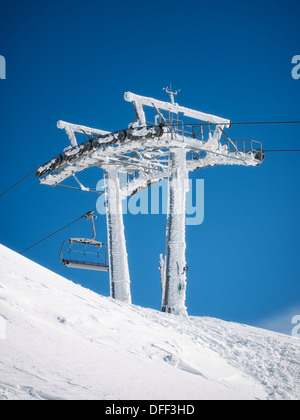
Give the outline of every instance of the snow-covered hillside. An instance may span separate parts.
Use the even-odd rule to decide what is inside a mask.
[[[298,339],[251,327],[222,321],[216,319],[195,317],[186,319],[131,305],[127,305],[98,295],[59,276],[0,245],[0,314],[2,329],[0,336],[0,399],[153,399],[157,400],[210,399],[298,399],[300,395],[300,343]]]

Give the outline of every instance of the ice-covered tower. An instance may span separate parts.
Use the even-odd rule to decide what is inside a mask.
[[[121,200],[149,187],[154,183],[169,179],[169,188],[168,213],[166,235],[166,254],[160,258],[160,273],[162,289],[162,311],[183,316],[187,315],[186,303],[186,270],[185,205],[189,172],[210,166],[221,165],[232,165],[255,166],[262,164],[264,155],[261,143],[251,140],[232,141],[224,131],[231,126],[230,120],[183,107],[174,102],[177,92],[166,89],[171,99],[170,103],[126,92],[125,100],[133,104],[136,116],[133,122],[124,130],[110,132],[79,125],[58,121],[58,127],[66,131],[71,144],[60,155],[38,168],[37,175],[41,184],[74,188],[93,193],[79,181],[78,174],[92,167],[100,167],[105,175],[105,187],[107,215],[110,282],[111,297],[126,302],[131,303],[130,282]],[[150,107],[154,112],[154,120],[150,124],[146,119],[144,107]],[[62,183],[70,179],[75,181],[75,187]],[[85,136],[85,142],[78,143],[79,136]],[[120,175],[128,180],[120,183]],[[189,122],[196,119],[196,124]]]
[[[110,280],[111,296],[126,303],[131,303],[130,279],[125,237],[122,207],[122,198],[120,188],[120,182],[118,170],[115,166],[107,167],[107,220],[108,232],[109,254]]]
[[[199,168],[221,164],[253,166],[261,163],[263,159],[262,147],[260,143],[252,141],[246,146],[246,142],[232,141],[227,135],[224,146],[220,143],[224,128],[229,128],[231,124],[230,120],[183,107],[178,105],[175,101],[175,97],[179,91],[172,92],[172,87],[164,89],[170,96],[170,102],[164,102],[151,98],[139,96],[129,92],[125,93],[125,100],[132,102],[136,113],[136,118],[133,123],[135,127],[143,127],[147,124],[144,107],[151,107],[156,110],[155,125],[160,124],[164,126],[164,134],[160,139],[160,151],[168,150],[169,159],[168,164],[169,191],[167,227],[166,232],[166,256],[160,256],[159,266],[162,290],[162,311],[183,316],[187,316],[186,299],[186,274],[187,270],[186,255],[186,194],[188,190],[189,172]],[[183,122],[182,118],[198,120],[196,124]],[[256,151],[252,148],[256,145],[260,147]]]

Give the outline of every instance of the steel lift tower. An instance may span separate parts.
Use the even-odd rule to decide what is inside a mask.
[[[185,206],[189,172],[210,166],[225,165],[259,166],[265,158],[261,143],[253,140],[231,140],[225,132],[232,125],[230,120],[180,106],[174,101],[177,93],[166,87],[166,91],[170,96],[170,103],[126,92],[125,100],[132,103],[136,114],[133,122],[124,130],[109,132],[84,126],[58,121],[58,128],[66,130],[71,145],[61,154],[36,170],[41,184],[67,186],[62,183],[72,177],[82,191],[91,191],[83,186],[77,177],[79,173],[91,167],[99,167],[104,171],[107,212],[109,268],[111,297],[126,302],[131,303],[130,280],[122,211],[122,199],[148,188],[154,183],[169,179],[169,193],[166,238],[166,255],[160,257],[160,273],[162,289],[162,311],[183,316],[187,315],[186,302],[186,248],[185,227],[186,223]],[[146,119],[145,107],[152,108],[154,116],[151,122]],[[86,137],[84,142],[78,143],[79,135]]]

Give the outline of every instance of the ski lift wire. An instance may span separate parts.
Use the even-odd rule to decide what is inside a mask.
[[[20,180],[5,191],[4,192],[0,194],[0,198],[6,194],[21,183],[31,176],[32,174],[36,172],[36,170],[35,170],[31,172]]]
[[[230,126],[235,125],[287,125],[300,124],[300,121],[276,121],[270,122],[266,121],[258,122],[234,122],[230,121]],[[179,125],[184,126],[195,127],[207,125],[208,126],[223,126],[227,124],[221,123],[205,122],[196,124],[190,123],[185,123],[179,122],[177,123],[173,121],[170,123],[165,124],[166,126],[173,125],[173,126],[178,124]]]
[[[278,150],[274,149],[275,150],[264,150],[264,153],[279,152],[279,153],[284,152],[300,152],[300,149],[296,150],[298,149],[291,150],[293,149],[287,149],[283,150],[285,149]]]
[[[271,122],[231,122],[231,125],[285,125],[300,124],[300,121],[275,121]],[[36,169],[35,169],[6,190],[2,193],[0,194],[0,198],[4,196],[5,195],[24,181],[28,178],[34,173],[36,172]],[[189,124],[177,123],[180,125],[192,127],[202,126],[204,124]],[[298,152],[298,150],[278,150],[278,152]],[[205,125],[225,125],[223,124],[205,123],[207,124]],[[265,152],[273,152],[273,150],[265,150]],[[176,125],[176,123],[172,121],[172,125]]]
[[[69,223],[65,226],[61,228],[42,239],[20,252],[20,256],[21,255],[33,248],[52,237],[53,236],[64,230],[84,218],[87,214],[92,213],[103,207],[104,204],[101,204],[103,205],[97,207],[93,210],[89,212],[86,213],[80,217],[73,221]]]

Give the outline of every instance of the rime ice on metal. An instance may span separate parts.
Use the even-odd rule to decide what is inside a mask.
[[[124,302],[131,303],[130,280],[124,228],[122,209],[122,202],[120,188],[120,183],[118,175],[118,171],[116,167],[113,166],[107,169],[107,213],[109,246],[110,264],[110,276],[111,296]]]
[[[180,106],[175,101],[174,97],[178,93],[166,88],[172,102],[166,102],[126,92],[124,96],[126,100],[134,105],[135,117],[126,130],[111,132],[59,121],[57,127],[66,131],[70,144],[60,155],[38,168],[37,173],[41,184],[54,186],[61,185],[65,180],[73,178],[81,190],[89,191],[77,178],[77,174],[91,167],[101,167],[105,174],[105,188],[107,208],[108,244],[109,251],[111,296],[125,302],[131,303],[130,280],[122,211],[122,199],[141,191],[162,180],[169,179],[169,203],[166,234],[166,254],[160,257],[160,273],[162,289],[162,311],[183,316],[188,315],[185,304],[186,296],[186,275],[185,204],[189,172],[215,165],[259,166],[265,158],[261,143],[253,140],[231,140],[225,130],[229,129],[231,124],[230,120]],[[146,118],[145,107],[149,107],[157,113],[151,123]],[[196,124],[184,123],[185,118],[196,120]],[[85,142],[78,143],[79,136],[85,136]],[[127,181],[120,182],[120,176]]]

